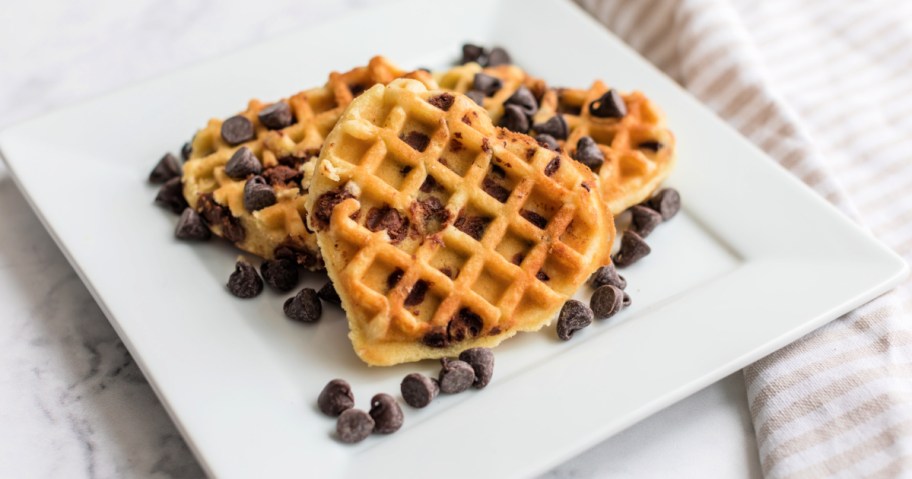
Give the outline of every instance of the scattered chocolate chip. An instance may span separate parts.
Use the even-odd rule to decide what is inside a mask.
[[[182,145],[181,150],[181,157],[183,161],[187,161],[190,157],[192,154],[192,142],[186,142]]]
[[[447,342],[460,342],[470,336],[475,337],[480,333],[484,325],[482,318],[478,315],[467,308],[463,307],[459,311],[447,324],[446,332]]]
[[[546,282],[550,280],[550,277],[543,270],[539,270],[536,274],[536,278],[542,282]]]
[[[174,177],[164,183],[160,188],[155,199],[155,204],[168,209],[177,214],[181,214],[188,205],[183,195],[183,187],[180,177]]]
[[[482,189],[489,195],[493,197],[498,201],[502,203],[505,203],[509,197],[511,192],[506,188],[500,184],[490,176],[486,176],[483,180],[482,185]]]
[[[404,306],[409,307],[415,306],[421,304],[424,300],[429,287],[429,282],[422,280],[418,280],[413,286],[403,303]]]
[[[567,139],[569,131],[566,121],[561,114],[557,114],[552,117],[543,123],[536,124],[531,128],[536,131],[536,133],[549,135],[556,139],[563,140]]]
[[[557,333],[559,338],[565,341],[571,339],[575,332],[588,326],[592,323],[593,317],[593,313],[590,308],[580,301],[571,299],[564,304],[560,312],[557,325]]]
[[[677,214],[680,209],[681,203],[680,195],[677,190],[670,188],[666,188],[661,190],[654,196],[646,202],[647,206],[658,212],[662,215],[663,220],[667,221]]]
[[[405,143],[415,150],[420,152],[424,152],[428,146],[431,139],[426,135],[420,132],[412,131],[400,137]]]
[[[284,313],[289,319],[300,322],[311,323],[319,320],[322,314],[322,305],[315,290],[311,288],[304,288],[294,296],[286,300],[283,306]]]
[[[445,358],[441,359],[442,368],[439,374],[438,379],[440,391],[446,394],[454,394],[462,392],[466,390],[473,385],[475,378],[474,370],[471,365],[464,361],[460,360],[452,360]]]
[[[294,119],[290,106],[285,101],[280,101],[262,109],[258,114],[259,121],[267,128],[271,130],[276,130],[284,128],[292,124]]]
[[[423,344],[430,347],[435,348],[441,348],[445,347],[449,344],[447,334],[443,330],[435,329],[425,334],[422,339]]]
[[[496,66],[504,64],[511,64],[512,60],[510,56],[504,48],[498,47],[494,47],[487,55],[487,66]]]
[[[454,96],[448,93],[442,93],[442,94],[429,98],[428,102],[432,105],[444,111],[448,111],[452,106],[455,100]]]
[[[560,156],[556,156],[545,166],[544,172],[546,176],[551,176],[559,169],[560,165]]]
[[[623,290],[625,289],[627,284],[625,278],[617,273],[616,267],[612,264],[600,267],[591,277],[589,281],[593,288],[598,288],[607,285],[612,285]]]
[[[243,146],[234,152],[226,164],[224,170],[226,175],[235,180],[245,179],[249,175],[258,175],[262,170],[262,166],[260,162],[249,147]]]
[[[548,219],[535,212],[527,209],[520,210],[520,215],[528,221],[540,229],[544,229],[547,225]]]
[[[491,96],[502,88],[502,81],[498,78],[481,72],[474,74],[473,83],[473,90],[482,92],[486,96]]]
[[[326,384],[318,397],[317,403],[319,408],[324,414],[334,417],[338,416],[346,410],[353,408],[354,404],[354,396],[348,382],[342,379],[333,379]]]
[[[636,205],[630,208],[631,214],[631,230],[637,233],[640,237],[645,238],[654,230],[656,226],[662,222],[662,215],[653,209],[640,205]]]
[[[473,368],[475,377],[473,386],[478,389],[482,389],[488,385],[493,377],[494,365],[494,356],[492,351],[487,348],[475,347],[466,350],[459,354],[459,359],[467,363]]]
[[[556,139],[550,135],[544,134],[539,134],[535,136],[536,142],[541,146],[545,148],[549,149],[553,151],[559,151],[560,147]],[[558,162],[559,165],[559,159],[555,158]]]
[[[637,145],[637,149],[649,150],[653,152],[657,152],[665,146],[661,142],[654,140],[650,140],[641,142]]]
[[[401,383],[400,388],[403,399],[409,405],[416,408],[424,408],[439,394],[440,388],[437,382],[428,377],[418,373],[411,373],[404,378]]]
[[[196,211],[187,206],[182,213],[176,227],[175,232],[175,237],[182,240],[203,241],[208,240],[211,236],[211,232],[203,222],[201,217]]]
[[[264,171],[262,175],[268,182],[268,183],[274,187],[282,186],[283,187],[296,186],[294,187],[300,186],[299,182],[303,177],[303,173],[297,170],[288,167],[284,165],[277,165]]]
[[[260,294],[263,289],[263,282],[256,270],[249,262],[242,258],[237,261],[235,270],[230,276],[227,285],[229,291],[236,297],[246,299],[252,298]]]
[[[163,183],[173,178],[182,176],[182,167],[180,162],[172,153],[166,153],[159,161],[150,173],[149,177],[149,181],[153,183]]]
[[[359,442],[367,438],[371,433],[375,426],[374,419],[366,412],[354,408],[345,410],[340,416],[337,421],[336,432],[340,441],[344,443],[351,444]]]
[[[400,268],[396,268],[389,274],[386,280],[386,285],[389,290],[393,289],[399,282],[404,275],[404,271]]]
[[[499,123],[500,126],[512,131],[525,134],[529,129],[529,120],[527,116],[523,111],[522,108],[516,105],[505,105],[504,110],[504,114]]]
[[[490,220],[486,218],[478,216],[459,216],[454,224],[456,228],[470,236],[476,240],[480,241]]]
[[[625,267],[633,264],[650,253],[651,249],[648,245],[639,235],[632,231],[628,230],[623,235],[620,250],[612,257],[614,264],[618,267]]]
[[[240,115],[236,115],[224,121],[221,126],[221,136],[224,141],[230,145],[234,146],[252,140],[255,136],[255,132],[253,123],[245,117]]]
[[[275,204],[277,200],[274,190],[266,181],[262,176],[255,176],[247,180],[244,189],[244,195],[243,199],[244,207],[249,211],[253,212]]]
[[[341,299],[336,291],[332,282],[327,282],[317,293],[318,297],[322,300],[335,305],[340,306],[341,304]]]
[[[294,260],[286,258],[279,258],[271,260],[266,260],[261,264],[260,271],[264,282],[278,291],[285,292],[289,291],[295,287],[298,281],[299,277],[297,264]]]
[[[597,171],[605,161],[605,158],[603,153],[594,140],[589,136],[583,136],[578,140],[575,159],[588,167],[593,171]]]
[[[620,289],[612,285],[604,285],[595,290],[590,299],[590,307],[595,317],[601,319],[606,319],[611,317],[623,308],[623,297],[625,293]]]
[[[483,92],[476,90],[469,90],[465,95],[475,102],[478,106],[483,106],[483,103],[485,96]]]
[[[505,105],[515,105],[520,107],[525,115],[530,116],[535,114],[538,110],[538,103],[533,94],[526,86],[521,86],[505,101]]]
[[[485,57],[485,51],[483,47],[476,45],[467,43],[462,46],[462,58],[460,63],[463,64],[471,62],[484,63]]]
[[[632,302],[631,298],[628,293],[624,292],[622,302],[622,306],[625,308],[630,306]]]
[[[374,432],[382,434],[390,434],[395,432],[400,429],[404,421],[404,417],[401,408],[395,399],[388,394],[380,393],[374,396],[371,401],[371,408],[369,412],[375,423]]]
[[[403,216],[399,211],[386,205],[382,207],[374,207],[369,210],[365,222],[365,227],[374,232],[382,230],[386,230],[392,244],[397,244],[406,238],[410,222],[407,217]]]
[[[599,98],[590,103],[589,107],[589,111],[592,116],[603,118],[621,118],[627,115],[627,109],[623,99],[613,88]]]
[[[336,190],[327,192],[318,197],[314,208],[313,217],[317,227],[321,229],[328,226],[334,209],[337,205],[346,199],[354,197],[350,193],[343,189]]]

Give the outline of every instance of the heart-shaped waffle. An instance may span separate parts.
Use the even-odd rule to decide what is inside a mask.
[[[495,127],[485,111],[464,95],[429,89],[419,81],[399,79],[386,86],[375,86],[353,101],[327,139],[312,181],[307,204],[309,225],[316,233],[329,274],[347,312],[355,353],[370,365],[389,365],[428,358],[453,356],[470,347],[495,345],[519,331],[535,331],[550,322],[557,310],[598,267],[606,263],[615,232],[612,216],[599,197],[597,179],[586,167],[557,152],[542,147],[529,137]]]
[[[324,140],[352,99],[375,84],[389,82],[405,74],[383,57],[378,56],[371,59],[367,66],[355,68],[345,73],[332,72],[324,86],[304,91],[270,105],[256,100],[250,101],[246,110],[227,120],[213,119],[195,135],[189,160],[184,166],[183,181],[184,195],[190,206],[201,212],[212,232],[234,243],[239,248],[267,259],[287,254],[309,269],[323,268],[315,237],[305,226],[305,201],[316,161]],[[245,202],[245,188],[253,176],[263,176],[262,184],[255,185],[260,193],[271,188],[274,199]],[[226,171],[226,164],[243,148],[248,149],[246,163]],[[410,75],[433,84],[427,72],[416,72]],[[225,122],[235,122],[248,129],[238,134]]]

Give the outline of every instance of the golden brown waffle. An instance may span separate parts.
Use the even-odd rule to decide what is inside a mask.
[[[566,152],[575,157],[577,141],[584,136],[591,136],[605,156],[605,163],[597,170],[604,198],[612,212],[616,215],[648,198],[673,169],[675,161],[675,140],[671,132],[666,128],[663,116],[656,106],[640,92],[621,95],[627,107],[627,114],[621,119],[595,117],[590,114],[588,106],[609,90],[602,82],[597,81],[588,89],[551,89],[541,80],[512,65],[483,68],[475,63],[468,63],[434,75],[440,87],[462,93],[470,92],[474,87],[474,78],[477,73],[483,73],[502,80],[502,88],[491,96],[483,98],[483,106],[497,124],[503,115],[504,104],[520,86],[526,86],[539,102],[539,108],[530,125],[544,123],[559,112],[567,123],[569,135],[566,139],[558,138],[558,143]],[[657,149],[640,147],[646,145]]]
[[[615,232],[612,218],[596,190],[597,180],[589,169],[565,156],[540,146],[530,137],[494,127],[484,111],[466,96],[429,89],[420,82],[400,78],[386,86],[375,86],[353,101],[327,140],[314,175],[307,203],[309,225],[316,232],[328,271],[347,313],[355,352],[370,365],[385,365],[454,355],[470,347],[495,345],[519,331],[537,331],[597,268],[606,263]]]
[[[189,160],[184,166],[184,194],[190,206],[200,211],[214,233],[231,241],[239,248],[267,259],[284,254],[294,256],[300,264],[311,269],[320,269],[322,265],[315,237],[305,226],[305,201],[315,162],[324,140],[352,99],[363,91],[378,83],[386,83],[405,74],[383,57],[378,56],[371,59],[367,67],[358,67],[344,73],[333,72],[324,86],[300,92],[284,100],[290,107],[294,120],[292,124],[280,129],[268,129],[258,118],[258,114],[269,105],[256,100],[250,101],[246,110],[238,114],[253,122],[256,137],[240,144],[229,144],[221,135],[223,120],[213,119],[195,135]],[[232,179],[225,172],[225,165],[234,153],[243,146],[249,148],[263,167],[262,175],[272,184],[276,194],[276,203],[252,213],[244,207],[244,187],[247,179]],[[409,75],[434,84],[428,73],[417,72]]]

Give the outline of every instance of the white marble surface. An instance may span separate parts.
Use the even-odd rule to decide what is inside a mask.
[[[203,473],[148,384],[104,316],[13,183],[5,167],[0,164],[0,422],[0,477],[199,477]],[[336,3],[313,0],[197,2],[93,0],[89,1],[37,0],[4,4],[0,18],[0,127],[260,40],[328,20],[373,2],[352,0]],[[547,473],[545,477],[760,477],[741,375],[737,373],[674,405]]]

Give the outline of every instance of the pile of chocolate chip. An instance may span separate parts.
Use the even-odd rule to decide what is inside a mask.
[[[590,325],[594,319],[608,319],[631,304],[631,298],[624,290],[627,284],[626,280],[616,271],[615,266],[623,268],[633,264],[649,254],[652,250],[644,240],[659,224],[672,218],[680,209],[680,194],[672,188],[664,188],[646,201],[629,209],[631,216],[630,226],[623,234],[619,251],[612,258],[612,264],[599,268],[588,281],[594,289],[589,305],[577,300],[570,300],[565,303],[559,314],[557,328],[558,337],[565,341],[571,339],[576,332]]]
[[[329,417],[337,417],[336,430],[337,437],[341,442],[350,444],[360,442],[373,433],[390,434],[400,429],[404,421],[404,415],[397,401],[391,395],[384,393],[376,394],[371,400],[371,409],[367,412],[354,408],[355,402],[354,395],[348,382],[342,379],[332,379],[323,389],[317,399],[318,409]],[[494,356],[489,348],[471,348],[461,353],[457,359],[445,358],[441,360],[442,367],[437,378],[431,378],[419,373],[411,373],[402,380],[400,387],[402,397],[405,403],[414,408],[423,408],[430,404],[441,392],[445,394],[456,394],[467,390],[471,387],[482,389],[490,383],[494,368]]]

